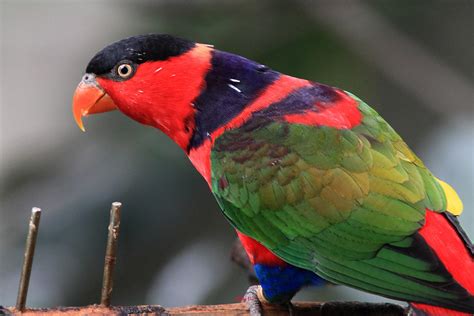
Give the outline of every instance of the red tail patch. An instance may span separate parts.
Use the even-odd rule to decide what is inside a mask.
[[[456,281],[470,293],[474,294],[474,259],[466,248],[465,244],[459,234],[443,214],[427,210],[425,224],[419,232],[420,234],[437,255]],[[466,316],[471,314],[452,310],[440,307],[416,303],[410,303],[416,310],[421,311],[420,315],[439,316]]]
[[[418,316],[425,316],[423,315],[432,316],[469,316],[473,314],[450,310],[445,308],[434,306],[423,304],[413,303],[409,304],[415,309],[415,315]],[[418,312],[421,311],[422,313]]]
[[[419,232],[428,244],[435,252],[446,268],[457,282],[466,289],[469,293],[474,294],[474,259],[469,252],[460,236],[453,226],[449,222],[443,214],[427,210],[426,219],[425,224]]]

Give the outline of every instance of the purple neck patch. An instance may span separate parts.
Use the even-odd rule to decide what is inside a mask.
[[[207,73],[205,80],[205,88],[193,103],[196,110],[194,135],[190,139],[189,149],[198,147],[217,129],[227,123],[235,117],[249,104],[254,100],[272,83],[281,75],[277,72],[272,70],[265,66],[240,56],[233,54],[215,50],[213,54],[211,62],[212,66],[211,70]]]

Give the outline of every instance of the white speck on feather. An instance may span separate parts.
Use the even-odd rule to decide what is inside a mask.
[[[155,73],[156,73],[162,70],[162,67],[157,68],[154,72]]]
[[[143,93],[145,91],[141,90],[138,90],[138,93]]]
[[[229,87],[234,90],[238,92],[238,93],[242,93],[240,92],[242,91],[235,86],[231,84],[228,84]]]
[[[206,136],[209,137],[211,137],[211,134],[208,132],[206,132]]]
[[[211,44],[203,44],[206,46],[212,48],[215,46]]]
[[[236,83],[240,83],[240,80],[232,78],[230,78],[230,81]]]
[[[169,77],[175,77],[176,75],[177,74],[173,74]]]

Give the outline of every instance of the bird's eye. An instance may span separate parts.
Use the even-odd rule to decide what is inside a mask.
[[[133,69],[132,65],[124,63],[124,64],[119,65],[117,68],[117,73],[121,78],[126,79],[130,77],[133,73]]]

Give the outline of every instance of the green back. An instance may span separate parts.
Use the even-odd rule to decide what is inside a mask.
[[[440,211],[446,208],[445,196],[438,182],[395,131],[368,105],[356,98],[363,116],[362,124],[350,130],[339,130],[335,128],[290,124],[281,121],[251,122],[238,129],[227,131],[216,140],[211,154],[212,164],[212,189],[225,215],[238,230],[260,242],[283,260],[291,264],[314,272],[330,281],[345,284],[371,292],[400,299],[446,305],[466,293],[442,289],[453,280],[429,250],[420,237],[414,234],[424,224],[425,208]]]

